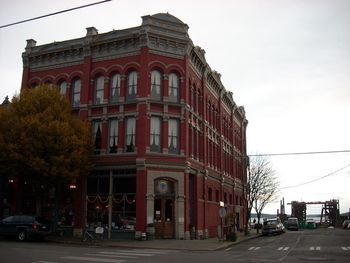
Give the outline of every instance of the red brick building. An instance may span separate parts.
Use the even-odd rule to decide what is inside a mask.
[[[220,74],[210,68],[205,59],[205,51],[192,43],[188,33],[188,26],[171,14],[159,14],[143,17],[141,26],[99,34],[94,27],[88,28],[86,37],[37,46],[35,40],[28,40],[23,57],[24,68],[23,72],[22,89],[32,88],[41,83],[57,84],[62,95],[71,101],[74,114],[91,123],[95,144],[95,152],[91,158],[94,165],[90,175],[78,182],[73,203],[75,233],[79,232],[85,223],[110,224],[117,231],[133,231],[138,238],[150,223],[154,224],[156,238],[198,238],[215,237],[220,220],[219,213],[220,201],[224,202],[228,215],[234,219],[237,229],[243,229],[246,210],[245,190],[247,177],[245,159],[236,156],[246,155],[246,131],[247,123],[244,108],[236,105],[230,92],[221,83]]]

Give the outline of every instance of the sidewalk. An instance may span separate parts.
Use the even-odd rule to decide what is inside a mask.
[[[166,239],[144,240],[146,241],[132,240],[101,240],[95,239],[91,241],[83,242],[81,238],[73,238],[55,237],[53,236],[47,237],[47,241],[52,242],[70,244],[92,246],[118,247],[129,248],[157,249],[172,250],[180,250],[203,251],[209,251],[222,250],[239,243],[261,236],[252,231],[248,236],[244,236],[244,233],[239,233],[236,242],[225,241],[221,241],[216,238],[212,238],[201,240],[186,240]]]

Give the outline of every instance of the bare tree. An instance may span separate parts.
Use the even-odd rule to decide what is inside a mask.
[[[251,216],[251,211],[253,207],[257,215],[258,220],[257,224],[259,226],[260,222],[261,214],[266,205],[271,202],[275,200],[278,196],[278,191],[279,183],[276,176],[271,164],[267,157],[258,156],[250,158],[247,187],[247,220],[249,220]],[[259,227],[258,227],[257,231],[259,234]],[[248,222],[246,222],[246,226],[248,226]]]

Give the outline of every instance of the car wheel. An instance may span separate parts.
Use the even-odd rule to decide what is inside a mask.
[[[27,237],[27,234],[25,230],[20,230],[17,235],[17,239],[20,241],[25,241]]]

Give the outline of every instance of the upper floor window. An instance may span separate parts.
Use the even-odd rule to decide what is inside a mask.
[[[160,72],[156,70],[153,70],[151,73],[151,96],[153,99],[160,100],[161,98],[161,90],[162,84],[161,86],[162,81],[162,77]]]
[[[98,76],[95,82],[95,104],[102,104],[104,99],[104,77],[102,76]]]
[[[161,151],[161,147],[160,143],[161,139],[161,119],[158,117],[151,117],[150,134],[150,151],[153,152],[159,152]]]
[[[210,186],[208,189],[208,201],[212,201],[213,199],[212,193],[212,189]]]
[[[72,102],[74,108],[75,107],[76,107],[80,105],[80,101],[81,85],[81,80],[79,79],[77,79],[73,81],[73,90],[72,94],[73,104]]]
[[[169,101],[174,102],[179,102],[179,80],[178,76],[174,73],[170,73],[172,74],[169,74],[169,98],[168,96]]]
[[[96,154],[100,154],[101,147],[102,141],[102,132],[101,121],[97,120],[99,121],[93,121],[92,127],[93,129],[92,133],[93,137],[94,147],[94,153]]]
[[[168,149],[169,153],[178,154],[179,152],[179,121],[176,119],[169,119],[168,126]]]
[[[133,71],[128,74],[127,84],[128,82],[127,88],[127,92],[126,96],[127,100],[132,100],[136,98],[137,90],[137,83],[138,79],[137,72],[135,71]]]
[[[120,90],[121,76],[120,74],[115,74],[112,76],[111,83],[110,98],[110,102],[118,102],[120,94]]]
[[[113,119],[109,121],[109,153],[115,153],[117,152],[118,138],[118,121],[117,119]]]
[[[65,96],[67,91],[67,83],[66,81],[62,81],[59,85],[59,89],[60,95]]]
[[[126,152],[134,152],[135,150],[135,135],[136,137],[135,131],[136,121],[134,117],[131,117],[126,119],[126,139],[125,137]]]
[[[31,86],[31,88],[35,89],[36,88],[40,85],[39,84],[35,82],[36,83],[32,83]]]

